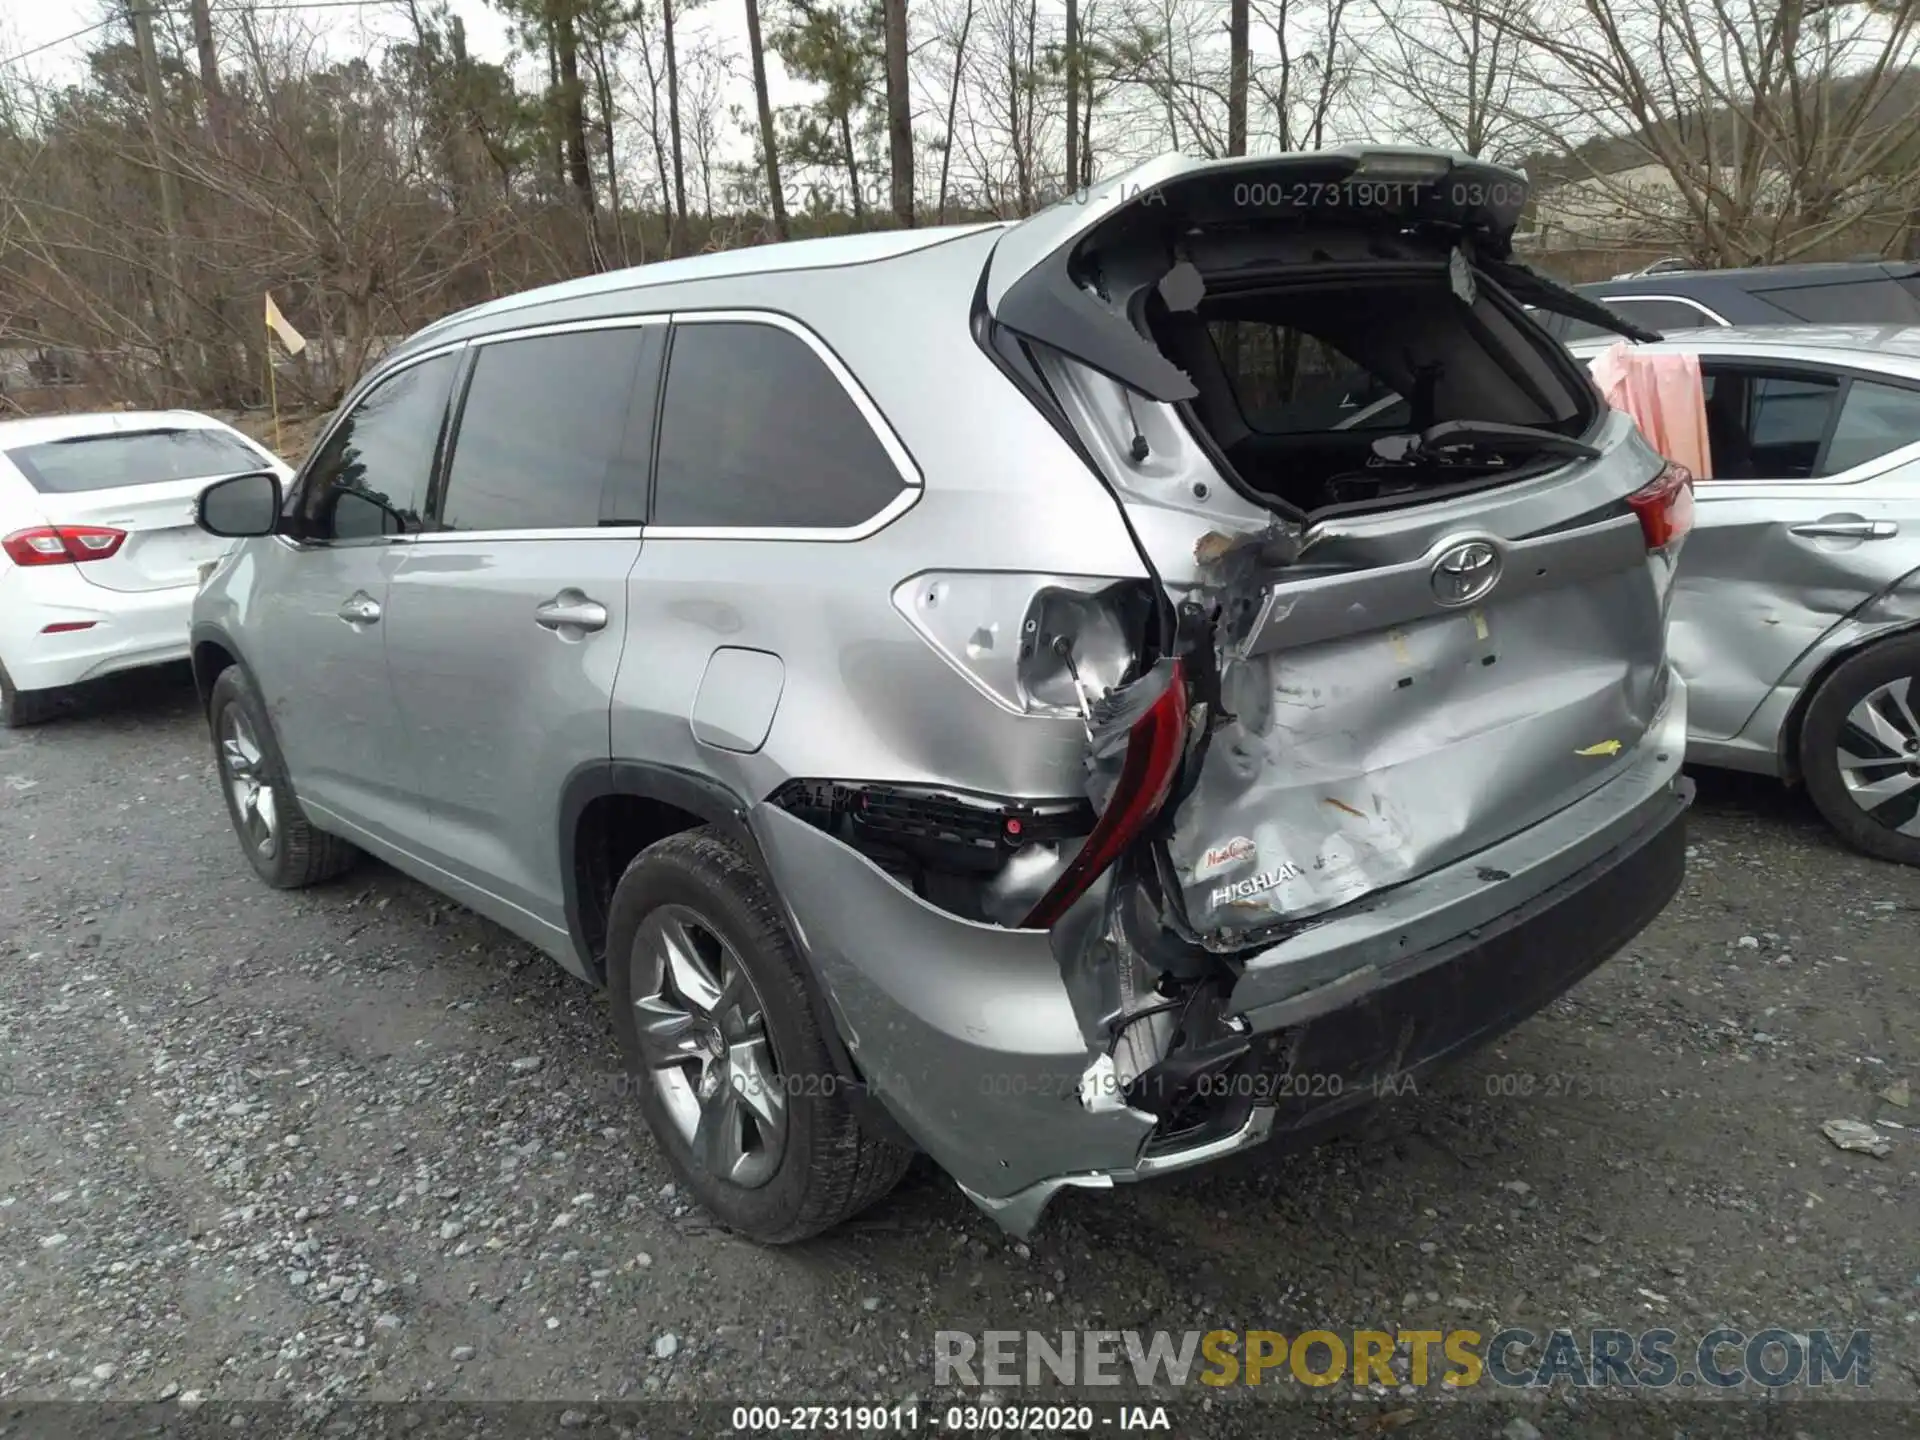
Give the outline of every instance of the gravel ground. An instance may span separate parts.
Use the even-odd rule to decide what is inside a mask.
[[[1800,799],[1768,784],[1703,775],[1687,887],[1656,925],[1558,1004],[1347,1140],[1298,1156],[1059,1202],[1029,1246],[1010,1243],[928,1167],[864,1218],[804,1247],[769,1253],[715,1230],[683,1199],[624,1096],[601,997],[498,929],[376,863],[314,892],[269,892],[245,868],[225,818],[189,680],[169,670],[104,686],[64,721],[0,736],[0,1399],[221,1399],[867,1400],[931,1395],[935,1329],[1533,1327],[1872,1329],[1874,1397],[1907,1405],[1796,1404],[1796,1416],[1906,1423],[1920,1408],[1920,904],[1920,874],[1841,851]],[[1422,1434],[1586,1433],[1599,1406],[1558,1401],[1513,1419],[1457,1397],[1356,1396],[1290,1385],[1171,1400],[1193,1434],[1284,1401],[1290,1431],[1346,1435],[1418,1422]],[[1884,1157],[1841,1151],[1820,1132],[1831,1119],[1893,1120]]]

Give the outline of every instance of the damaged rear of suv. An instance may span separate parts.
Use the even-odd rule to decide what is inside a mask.
[[[1525,1018],[1615,951],[1666,905],[1684,873],[1684,691],[1665,661],[1672,570],[1691,515],[1691,483],[1606,407],[1525,308],[1596,309],[1523,268],[1508,248],[1526,188],[1519,175],[1429,152],[1349,151],[1212,165],[1166,160],[1004,232],[986,263],[972,309],[973,334],[1008,383],[1115,497],[1144,575],[1017,575],[946,559],[896,591],[900,615],[994,706],[1082,730],[1085,795],[1027,799],[974,818],[902,811],[859,785],[782,790],[756,812],[758,838],[830,993],[866,1083],[983,1208],[1022,1233],[1062,1185],[1102,1187],[1192,1165],[1284,1135],[1313,1136],[1359,1103]],[[977,859],[939,858],[922,847],[964,835]]]
[[[201,593],[194,644],[238,832],[271,884],[308,884],[366,848],[500,921],[607,991],[642,1113],[687,1185],[730,1226],[769,1242],[815,1234],[883,1194],[919,1148],[1008,1230],[1025,1233],[1062,1186],[1109,1187],[1332,1126],[1357,1105],[1520,1021],[1612,954],[1664,907],[1683,877],[1685,694],[1664,653],[1673,568],[1692,515],[1690,479],[1651,450],[1526,311],[1618,318],[1532,274],[1510,254],[1524,178],[1441,152],[1359,149],[1216,163],[1167,158],[1016,224],[852,237],[669,262],[520,295],[443,321],[396,350],[349,401],[284,506],[241,524],[235,499],[203,496],[202,523],[249,536]],[[581,490],[577,522],[512,510],[535,473]],[[392,696],[356,691],[352,733],[316,720],[376,665]],[[418,506],[380,456],[404,438]]]

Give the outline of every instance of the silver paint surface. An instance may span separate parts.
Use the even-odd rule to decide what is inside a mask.
[[[776,713],[785,677],[784,665],[777,655],[765,651],[727,645],[714,650],[695,696],[690,722],[696,740],[721,750],[751,753],[763,745]]]
[[[1798,760],[1787,752],[1790,728],[1812,680],[1830,664],[1890,634],[1920,625],[1920,434],[1909,445],[1828,478],[1697,480],[1695,528],[1681,553],[1668,646],[1675,666],[1687,677],[1691,695],[1690,756],[1698,762],[1767,774],[1793,773]],[[1920,386],[1920,328],[1833,325],[1719,329],[1678,335],[1645,351],[1695,354],[1704,361],[1783,362]],[[1820,532],[1860,526],[1880,532],[1872,538]],[[1586,359],[1608,347],[1585,341],[1572,349]]]
[[[1106,1088],[1165,1048],[1172,1017],[1127,1032],[1141,1053],[1106,1056],[1105,1022],[1141,1004],[1152,979],[1140,956],[1095,945],[1105,880],[1050,933],[1010,928],[1064,856],[1028,857],[986,900],[999,925],[968,921],[923,901],[846,845],[765,800],[788,779],[858,779],[1029,798],[1077,796],[1089,788],[1087,722],[1065,666],[1016,658],[1027,619],[1069,632],[1076,666],[1097,692],[1118,678],[1117,638],[1093,596],[1149,574],[1127,522],[1174,596],[1218,605],[1229,722],[1175,820],[1171,854],[1186,871],[1219,843],[1244,834],[1260,855],[1253,876],[1285,863],[1301,871],[1211,915],[1202,884],[1186,888],[1191,918],[1217,942],[1257,921],[1319,920],[1260,955],[1234,998],[1242,1009],[1280,1001],[1298,976],[1364,968],[1369,945],[1417,924],[1437,941],[1524,901],[1525,890],[1456,881],[1491,844],[1543,875],[1573,867],[1615,815],[1657,794],[1669,753],[1662,631],[1670,578],[1618,506],[1660,463],[1617,416],[1592,436],[1604,458],[1447,501],[1315,527],[1296,567],[1264,572],[1232,544],[1275,531],[1275,518],[1226,486],[1176,415],[1057,355],[1043,362],[1100,473],[1096,474],[974,341],[967,316],[991,254],[1024,225],[807,243],[593,277],[453,316],[404,345],[383,367],[522,329],[717,312],[762,312],[830,348],[921,484],[855,539],[652,531],[440,535],[363,546],[243,541],[206,583],[195,616],[233,635],[266,695],[299,797],[317,820],[590,974],[567,929],[556,812],[565,777],[583,763],[632,758],[698,775],[737,798],[845,1040],[881,1101],[968,1192],[1012,1225],[1029,1224],[1054,1188],[1136,1177],[1152,1122]],[[1448,608],[1432,586],[1433,564],[1464,537],[1499,549],[1501,580],[1472,607]],[[536,624],[533,611],[569,586],[607,609],[603,630],[566,634]],[[1080,222],[1053,215],[1019,243],[1041,257]],[[337,608],[357,592],[384,605],[381,624],[349,628]],[[1127,459],[1134,428],[1151,442],[1145,462]]]

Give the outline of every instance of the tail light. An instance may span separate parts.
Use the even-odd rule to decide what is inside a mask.
[[[1652,482],[1628,497],[1628,503],[1638,516],[1649,550],[1665,551],[1685,537],[1692,527],[1694,515],[1693,477],[1685,467],[1669,461]]]
[[[1164,804],[1179,769],[1186,740],[1187,691],[1182,661],[1173,660],[1166,688],[1131,725],[1121,772],[1110,799],[1075,858],[1024,919],[1025,928],[1050,928],[1140,834]]]
[[[113,528],[90,526],[51,526],[18,531],[0,539],[0,547],[17,567],[30,567],[88,562],[108,558],[120,549],[126,538],[126,532]]]

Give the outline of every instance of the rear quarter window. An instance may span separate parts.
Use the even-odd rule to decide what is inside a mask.
[[[229,475],[265,467],[268,459],[235,436],[206,428],[144,431],[77,437],[8,449],[6,455],[40,494],[70,494]]]
[[[1869,462],[1920,440],[1920,391],[1857,379],[1849,384],[1822,469],[1824,474],[1836,474]]]
[[[778,325],[729,320],[675,324],[669,355],[659,439],[652,524],[669,527],[848,529],[871,519],[893,502],[905,486],[900,469],[847,389],[807,341]]]

